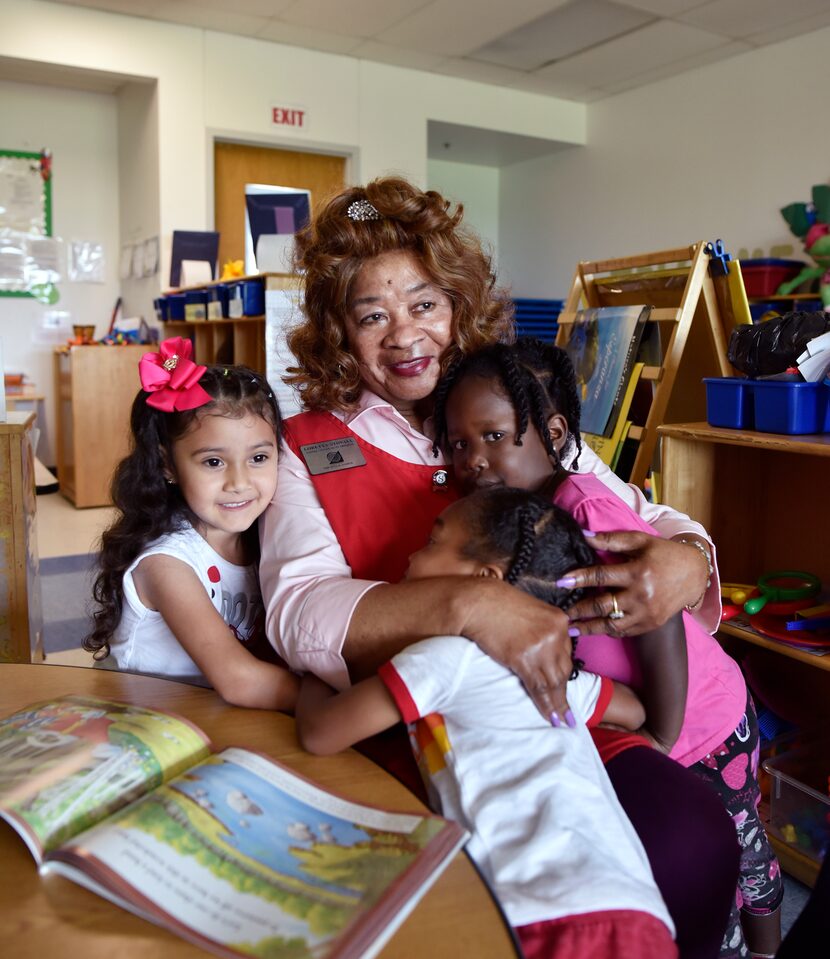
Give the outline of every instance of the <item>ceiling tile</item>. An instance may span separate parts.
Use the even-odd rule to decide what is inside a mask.
[[[272,19],[281,16],[283,12],[294,4],[297,0],[233,0],[232,7],[235,12]],[[200,6],[222,9],[227,10],[231,4],[226,0],[198,0]]]
[[[523,74],[515,83],[511,84],[511,88],[528,92],[570,100],[584,102],[584,97],[591,92],[592,88],[590,82],[574,79],[547,77],[542,77],[535,74]]]
[[[801,18],[775,28],[763,30],[756,34],[751,35],[745,38],[747,42],[756,46],[775,43],[811,32],[830,25],[830,4],[823,12],[801,19]]]
[[[634,32],[610,41],[600,46],[536,71],[538,75],[575,79],[590,78],[594,88],[605,88],[624,79],[722,45],[724,41],[722,37],[683,24],[662,20]]]
[[[498,38],[468,55],[475,59],[523,70],[534,70],[543,65],[598,45],[612,38],[631,31],[654,20],[654,16],[604,0],[579,0],[570,3]]]
[[[441,57],[420,51],[401,48],[371,40],[361,42],[351,50],[349,55],[363,59],[414,69],[430,72],[445,59]]]
[[[347,37],[322,30],[287,23],[277,20],[271,20],[257,34],[258,38],[291,45],[333,53],[344,54],[349,53],[362,42],[359,38]]]
[[[376,37],[417,10],[431,5],[431,0],[298,0],[293,0],[288,9],[280,14],[280,19],[286,22],[314,28],[324,24],[327,31],[357,37]]]
[[[526,75],[522,72],[511,70],[505,67],[480,62],[459,57],[443,60],[435,67],[433,72],[449,76],[508,87],[512,85],[519,77]]]
[[[713,32],[740,39],[792,23],[797,20],[827,11],[828,4],[826,0],[744,0],[712,0],[678,16],[678,20]]]
[[[675,17],[680,14],[704,3],[708,0],[619,0],[627,6],[650,13],[660,17],[669,18]]]
[[[115,13],[126,14],[143,17],[154,17],[156,12],[164,5],[164,0],[54,0],[65,5],[71,5],[103,10]]]
[[[605,84],[606,94],[615,94],[646,85],[673,76],[679,75],[691,70],[750,51],[754,48],[746,43],[739,41],[731,41],[714,48],[689,57],[680,59],[642,72],[614,83]]]
[[[420,9],[397,24],[378,35],[376,39],[396,45],[418,49],[446,56],[463,56],[504,34],[524,25],[544,14],[565,4],[569,0],[511,0],[505,3],[488,4],[486,14],[482,13],[482,0],[434,0],[429,5]]]
[[[175,2],[164,4],[154,15],[155,19],[189,25],[199,28],[240,35],[253,36],[267,23],[266,18],[247,15],[230,10],[204,6],[197,0],[175,0]]]

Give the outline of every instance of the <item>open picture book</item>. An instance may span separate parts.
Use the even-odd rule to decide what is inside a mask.
[[[69,696],[30,706],[0,721],[0,815],[23,837],[43,873],[55,872],[219,955],[301,959],[375,956],[468,837],[458,825],[433,815],[395,814],[340,798],[259,753],[232,747],[214,755],[206,734],[176,714],[85,696]]]

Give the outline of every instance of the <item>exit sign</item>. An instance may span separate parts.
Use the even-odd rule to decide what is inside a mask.
[[[271,105],[271,123],[276,126],[293,128],[299,130],[307,128],[308,122],[308,115],[306,109],[297,106],[281,105]]]

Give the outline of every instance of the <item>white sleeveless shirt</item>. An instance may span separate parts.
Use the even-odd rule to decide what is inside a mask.
[[[264,613],[256,565],[238,566],[230,563],[217,554],[190,524],[177,531],[162,537],[150,544],[134,561],[125,573],[123,581],[124,602],[121,620],[110,642],[110,657],[119,669],[152,674],[202,685],[210,685],[195,663],[177,640],[158,611],[150,610],[140,602],[133,578],[133,571],[144,558],[158,554],[168,555],[180,560],[192,568],[205,588],[214,606],[239,640],[247,645],[264,626]]]

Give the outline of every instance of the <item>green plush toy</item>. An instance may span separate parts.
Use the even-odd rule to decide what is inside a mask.
[[[803,242],[805,251],[819,266],[813,267],[806,267],[794,278],[782,284],[776,292],[780,295],[788,296],[806,282],[816,279],[820,279],[820,297],[825,308],[830,307],[830,185],[815,185],[812,190],[812,204],[793,203],[781,209],[781,213],[793,234]]]

